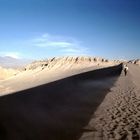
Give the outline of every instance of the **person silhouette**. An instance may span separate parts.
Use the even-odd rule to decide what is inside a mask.
[[[128,66],[126,65],[124,65],[124,71],[125,77],[127,75],[128,71]]]

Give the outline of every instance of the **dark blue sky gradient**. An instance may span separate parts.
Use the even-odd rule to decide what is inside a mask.
[[[0,0],[0,52],[4,53],[9,52],[19,52],[22,57],[37,58],[65,55],[61,52],[59,52],[58,48],[54,49],[54,48],[36,48],[29,43],[25,43],[32,39],[40,36],[46,33],[50,34],[52,36],[60,36],[66,38],[72,38],[80,42],[83,47],[88,49],[87,53],[88,55],[99,56],[105,57],[113,59],[127,59],[140,58],[140,0],[75,0],[10,0]]]

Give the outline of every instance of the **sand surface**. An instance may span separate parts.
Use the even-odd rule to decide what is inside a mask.
[[[129,67],[129,72],[127,76],[125,77],[123,72],[117,81],[114,87],[112,87],[110,92],[107,95],[104,100],[93,115],[89,123],[86,127],[87,133],[85,130],[85,132],[80,139],[81,140],[139,140],[140,138],[140,67],[130,64]]]
[[[46,84],[35,87],[28,89],[12,94],[0,97],[0,139],[5,140],[79,140],[85,130],[85,126],[87,126],[91,118],[93,113],[95,112],[97,108],[102,102],[112,86],[114,85],[118,78],[121,72],[122,66],[117,66],[95,70],[76,75]]]
[[[64,78],[69,77],[73,75],[76,75],[85,72],[94,70],[99,69],[103,67],[108,67],[108,65],[102,66],[90,66],[86,65],[88,66],[79,67],[75,68],[77,67],[71,69],[67,68],[63,68],[61,67],[57,69],[46,69],[38,68],[34,70],[24,71],[7,79],[3,80],[0,80],[0,96],[8,94],[16,93],[15,92],[27,89],[38,86],[44,84],[59,80]]]
[[[139,140],[140,138],[140,69],[139,65],[129,64],[129,72],[127,76],[124,76],[124,72],[120,73],[122,68],[121,66],[116,66],[108,68],[99,69],[71,76],[60,80],[45,84],[25,90],[12,94],[0,97],[0,139],[5,140],[26,140],[30,139],[39,140],[104,140]],[[3,88],[1,85],[1,89]]]
[[[44,60],[38,60],[33,62],[22,68],[16,69],[8,69],[0,67],[0,96],[8,94],[27,89],[51,82],[75,75],[81,73],[88,71],[89,71],[102,68],[103,67],[107,67],[117,65],[121,63],[118,61],[109,60],[101,58],[91,57],[83,57],[81,56],[77,57],[73,57],[67,56],[69,57],[55,57],[50,59]]]

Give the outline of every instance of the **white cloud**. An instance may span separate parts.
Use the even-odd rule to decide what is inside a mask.
[[[48,34],[44,34],[40,37],[36,38],[32,40],[34,46],[41,47],[66,47],[73,46],[74,45],[72,41],[68,41],[68,39],[64,39],[63,37],[63,39],[57,36],[53,36]]]
[[[72,45],[72,44],[68,42],[64,42],[58,41],[60,42],[56,41],[58,42],[53,41],[55,42],[51,41],[46,41],[44,42],[38,42],[35,44],[34,45],[38,47],[67,47]]]
[[[18,52],[0,52],[0,56],[6,57],[4,56],[6,56],[18,59],[20,58],[20,53]]]
[[[60,50],[60,52],[70,54],[78,54],[76,55],[83,54],[88,54],[88,49],[83,47],[81,44],[82,43],[74,39],[65,37],[55,36],[51,35],[46,33],[47,34],[44,34],[40,37],[38,37],[32,40],[32,46],[43,48],[56,48]]]

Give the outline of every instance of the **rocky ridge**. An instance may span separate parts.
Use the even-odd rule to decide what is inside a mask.
[[[37,71],[44,70],[44,69],[48,71],[59,70],[59,71],[63,70],[63,71],[67,70],[71,70],[78,69],[87,68],[95,66],[99,67],[110,66],[116,65],[121,63],[125,61],[114,60],[110,60],[98,57],[85,57],[81,56],[77,57],[67,56],[69,57],[55,57],[50,59],[38,60],[33,62],[29,64],[24,67],[14,69],[12,68],[6,68],[0,67],[0,71],[1,75],[0,76],[0,80],[3,80],[16,75],[22,72],[27,71]],[[128,61],[129,62],[128,63],[132,63],[135,64],[140,65],[140,59],[136,59],[138,60],[134,60]],[[126,64],[127,62],[126,60],[125,62]]]
[[[65,67],[73,67],[77,65],[87,64],[91,65],[90,64],[98,65],[110,63],[114,64],[118,64],[120,62],[118,61],[111,61],[107,59],[94,57],[57,57],[59,58],[55,57],[54,58],[46,60],[36,61],[33,62],[25,67],[25,70],[33,70],[39,67],[45,68],[47,67],[48,69],[55,68],[59,68],[64,66]]]

